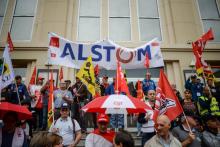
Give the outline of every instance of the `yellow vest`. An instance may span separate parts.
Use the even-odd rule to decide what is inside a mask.
[[[218,104],[218,102],[217,102],[215,97],[213,97],[212,96],[210,105],[211,115],[216,116],[220,116],[220,112]],[[198,101],[198,106],[199,112],[201,116],[204,116],[209,114],[209,110],[205,108],[202,108],[199,103]],[[199,99],[205,102],[209,101],[208,100],[208,98],[203,96],[199,97]]]

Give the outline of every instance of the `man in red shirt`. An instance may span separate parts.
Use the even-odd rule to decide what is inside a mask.
[[[109,119],[107,115],[105,114],[99,114],[97,118],[97,122],[98,128],[96,129],[87,136],[86,139],[85,146],[88,147],[104,147],[102,146],[109,147],[113,147],[113,139],[115,135],[115,132],[109,131],[108,132],[107,127],[109,123]]]

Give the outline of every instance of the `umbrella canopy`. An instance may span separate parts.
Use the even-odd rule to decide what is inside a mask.
[[[99,97],[95,99],[83,107],[82,108],[83,111],[88,112],[96,112],[110,114],[118,114],[135,113],[144,113],[148,110],[152,110],[150,107],[143,102],[136,98],[134,98],[131,96],[122,95],[118,94],[115,94],[111,95]]]
[[[1,102],[0,105],[0,119],[1,119],[5,116],[3,115],[10,111],[16,112],[18,114],[18,118],[19,120],[23,120],[30,119],[32,117],[32,113],[27,109],[27,107],[19,105],[6,102]]]

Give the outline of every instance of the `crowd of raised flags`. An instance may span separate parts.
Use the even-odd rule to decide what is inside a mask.
[[[152,118],[155,122],[158,116],[158,115],[165,114],[169,117],[170,120],[175,120],[179,115],[183,113],[183,109],[168,80],[163,70],[161,68],[158,85],[156,91],[156,98],[154,114],[153,114]],[[99,83],[96,82],[96,78],[98,77],[94,76],[99,74],[99,65],[97,61],[94,68],[92,55],[89,55],[80,68],[76,75],[76,77],[80,79],[90,93],[94,98],[101,96],[101,92],[99,88]],[[213,33],[211,29],[196,41],[192,43],[193,53],[195,57],[196,61],[195,65],[198,76],[201,76],[205,78],[214,78],[213,73],[207,63],[205,62],[203,52],[205,48],[207,41],[214,39]],[[4,50],[2,58],[0,62],[0,90],[6,87],[10,84],[14,82],[15,77],[11,60],[10,54],[14,49],[10,34],[8,34],[7,43]],[[116,81],[115,93],[118,94],[122,93],[126,95],[131,95],[128,88],[126,79],[122,69],[121,63],[117,60],[116,71]],[[54,89],[53,72],[51,68],[49,83],[49,89],[48,112],[48,127],[50,127],[54,120],[54,109],[53,105],[54,99]],[[57,57],[60,53],[59,49],[58,49],[61,45],[59,41],[60,38],[52,36],[50,39],[50,47],[48,52],[49,58],[53,58]],[[145,52],[145,58],[143,63],[147,70],[151,67],[154,67],[155,63],[150,63],[156,61],[152,56],[153,54],[149,55],[149,52]],[[137,81],[137,98],[141,100],[144,96],[144,94],[142,86],[141,81]],[[35,66],[28,86],[36,84],[36,74],[37,70]],[[59,81],[63,80],[63,68],[64,64],[58,64],[61,62],[57,61],[57,62],[53,61],[53,65],[60,65]],[[161,60],[161,53],[157,54],[159,60]],[[66,52],[66,55],[70,55],[72,50],[68,50],[71,52]],[[69,67],[70,65],[69,60],[67,65]],[[76,47],[76,44],[72,45]],[[164,65],[163,63],[159,65]],[[53,47],[51,50],[51,46]]]

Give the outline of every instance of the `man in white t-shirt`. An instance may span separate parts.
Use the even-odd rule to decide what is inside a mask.
[[[57,133],[58,135],[62,136],[63,140],[63,146],[66,147],[75,147],[79,142],[82,136],[81,131],[81,129],[78,123],[75,119],[73,119],[69,116],[70,108],[69,110],[69,105],[67,103],[63,103],[61,106],[61,112],[60,110],[61,117],[52,124],[50,128],[49,132]]]
[[[113,147],[113,139],[115,135],[115,132],[109,131],[108,132],[107,127],[109,123],[109,119],[107,115],[105,114],[99,114],[97,118],[97,121],[98,129],[96,129],[92,132],[86,137],[85,147]]]

